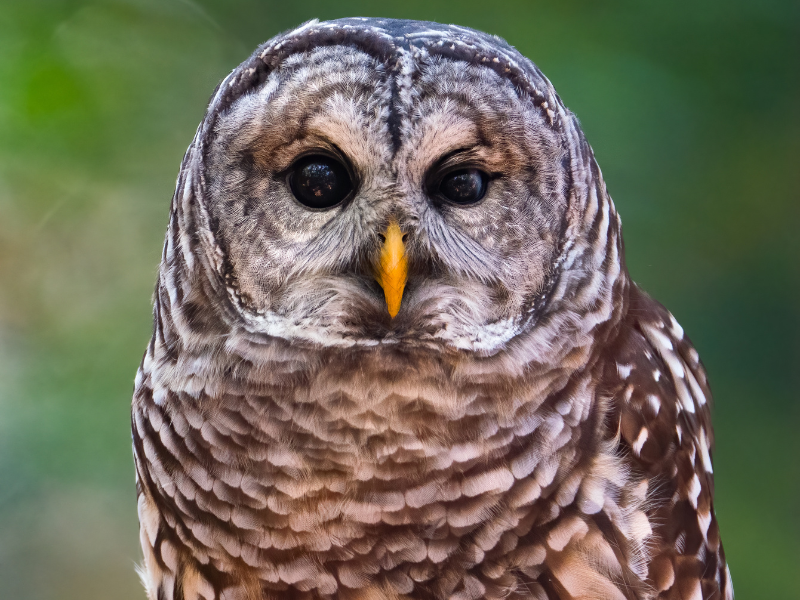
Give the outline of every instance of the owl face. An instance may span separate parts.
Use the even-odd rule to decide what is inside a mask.
[[[210,229],[225,259],[221,271],[236,311],[251,330],[292,340],[339,346],[391,343],[432,344],[487,353],[509,341],[532,321],[549,288],[564,234],[570,173],[565,142],[547,121],[547,113],[495,69],[441,56],[404,54],[398,58],[399,68],[387,69],[385,60],[362,49],[336,44],[310,48],[285,56],[259,85],[237,99],[218,118],[206,147],[204,173]],[[395,316],[389,313],[387,285],[379,274],[391,224],[398,227],[398,242],[407,272]]]

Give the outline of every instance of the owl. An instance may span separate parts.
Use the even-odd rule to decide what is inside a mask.
[[[620,220],[577,120],[536,66],[502,40],[470,29],[416,21],[353,18],[329,22],[311,21],[264,44],[220,83],[181,165],[155,291],[154,332],[135,379],[132,426],[145,587],[150,600],[228,600],[329,599],[358,600],[733,599],[733,591],[713,507],[712,436],[707,375],[677,320],[633,283],[625,267]]]

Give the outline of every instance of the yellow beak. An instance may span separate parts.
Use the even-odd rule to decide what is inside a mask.
[[[404,289],[407,279],[408,267],[403,238],[403,234],[397,222],[393,220],[389,225],[384,234],[385,239],[380,253],[380,263],[377,269],[376,279],[384,291],[388,312],[393,319],[399,312]]]

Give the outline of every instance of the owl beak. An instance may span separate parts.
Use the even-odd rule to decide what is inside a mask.
[[[403,234],[396,220],[392,220],[384,233],[384,242],[381,249],[379,265],[377,266],[375,278],[384,291],[388,312],[393,319],[399,312],[404,289],[407,279],[408,265],[403,238]]]

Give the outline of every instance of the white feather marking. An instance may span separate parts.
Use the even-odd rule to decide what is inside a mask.
[[[685,369],[683,363],[673,351],[664,351],[662,356],[674,378],[679,379],[685,379]]]
[[[674,381],[678,397],[681,403],[682,408],[689,413],[696,413],[694,401],[687,388],[684,381],[676,378]]]
[[[482,449],[481,445],[478,443],[465,443],[461,444],[455,444],[449,453],[451,459],[455,462],[466,462],[474,459],[481,455]]]
[[[695,473],[689,483],[689,487],[687,490],[687,496],[694,509],[697,509],[697,501],[702,488],[698,477],[696,473]]]
[[[629,364],[623,364],[617,363],[616,365],[617,371],[619,375],[622,379],[627,379],[632,371],[633,365]]]
[[[568,397],[557,402],[555,406],[556,411],[563,416],[568,415],[572,407],[572,399]]]
[[[700,454],[703,467],[707,473],[713,473],[712,463],[709,450],[708,441],[705,429],[701,427],[700,429],[698,438]]]
[[[154,386],[152,394],[152,398],[155,404],[162,407],[165,403],[167,396],[168,390],[161,386]]]
[[[684,336],[684,330],[676,320],[672,314],[670,314],[671,326],[671,330],[676,339],[681,340]]]
[[[333,327],[320,324],[316,316],[300,319],[286,317],[269,310],[257,314],[241,311],[251,331],[287,340],[304,340],[327,346],[341,347],[391,345],[398,342],[394,338],[379,339],[359,339],[338,333]],[[455,327],[444,327],[432,337],[448,342],[457,349],[485,352],[493,352],[503,347],[516,336],[520,334],[522,330],[518,319],[511,317],[497,321],[477,325],[471,322],[469,327],[465,327],[465,323],[454,322]],[[235,290],[230,289],[229,294],[233,302],[237,303]],[[466,303],[469,298],[461,298]]]
[[[597,227],[598,236],[593,245],[595,249],[600,249],[600,252],[595,251],[594,263],[595,268],[598,272],[602,270],[602,264],[607,258],[607,254],[606,249],[608,241],[609,231],[609,224],[610,208],[608,203],[601,200],[600,211],[601,209],[601,220]],[[591,186],[591,190],[595,191],[595,186]]]
[[[156,591],[154,583],[147,567],[145,564],[135,564],[134,568],[139,578],[141,584],[145,589],[148,600],[156,600]],[[155,562],[152,557],[149,561]],[[148,554],[152,555],[152,551]]]
[[[707,533],[710,525],[711,519],[711,514],[710,510],[705,512],[698,511],[697,516],[699,526],[703,536],[703,538],[707,543]]]
[[[647,397],[647,400],[655,415],[657,415],[659,412],[661,404],[660,400],[658,396],[650,393]]]
[[[663,328],[663,324],[656,324],[656,326],[647,323],[643,323],[643,330],[650,341],[658,347],[671,351],[674,349],[672,342],[663,332],[659,331],[659,328]]]
[[[636,511],[629,517],[629,538],[641,542],[643,541],[652,534],[652,528],[649,520],[644,511]]]
[[[707,400],[703,392],[690,369],[687,369],[686,372],[688,382],[693,396],[699,406],[702,406],[706,404]]]
[[[643,445],[647,441],[649,433],[646,427],[642,427],[637,438],[634,442],[632,446],[633,451],[636,456],[640,456]]]

